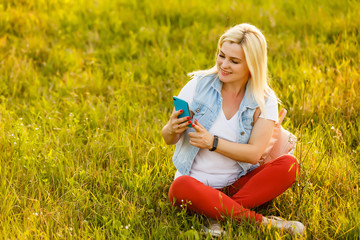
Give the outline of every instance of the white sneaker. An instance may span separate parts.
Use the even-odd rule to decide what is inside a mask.
[[[269,224],[273,227],[287,231],[291,234],[294,235],[303,236],[305,232],[305,227],[301,222],[297,221],[288,221],[275,216],[271,216],[269,217],[264,217],[263,220],[263,224],[265,225]]]
[[[215,219],[209,219],[209,223],[210,223],[208,227],[203,227],[205,233],[208,234],[208,232],[211,236],[218,237],[225,233],[222,228],[218,221]]]

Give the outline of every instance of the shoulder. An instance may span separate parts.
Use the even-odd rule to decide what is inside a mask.
[[[197,79],[197,84],[199,89],[210,86],[213,82],[215,82],[217,78],[215,77],[218,75],[214,74],[205,74],[199,73],[201,74],[194,75],[194,79]]]
[[[195,93],[195,91],[197,84],[197,79],[193,78],[189,80],[181,90],[179,94],[178,93],[178,97],[188,102],[188,103],[192,102],[193,97]]]
[[[275,121],[279,120],[278,119],[278,106],[279,102],[277,97],[274,91],[270,89],[269,89],[265,97],[265,113],[261,113],[260,117],[263,118]]]
[[[268,105],[277,105],[279,102],[277,97],[275,93],[272,89],[269,88],[267,91],[266,95],[265,96],[265,103],[266,107]]]
[[[189,75],[192,77],[191,78],[185,85],[181,90],[178,96],[180,98],[186,101],[190,104],[193,100],[193,99],[196,94],[196,93],[203,92],[207,87],[211,86],[213,81],[216,80],[216,74],[214,77],[214,74],[208,75],[210,74],[204,74],[200,71]]]

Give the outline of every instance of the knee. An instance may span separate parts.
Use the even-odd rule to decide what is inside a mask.
[[[175,204],[182,199],[183,196],[181,196],[190,190],[188,189],[192,186],[191,182],[192,183],[194,179],[192,177],[185,175],[184,175],[175,179],[173,183],[171,185],[169,191],[169,201],[174,204],[175,202]]]
[[[274,163],[277,164],[284,166],[284,168],[288,170],[288,172],[291,172],[297,174],[295,175],[299,174],[300,169],[299,162],[295,156],[288,154],[286,154],[281,156],[277,159],[276,159]]]

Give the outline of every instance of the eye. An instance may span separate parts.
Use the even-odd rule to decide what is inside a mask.
[[[238,64],[240,62],[233,60],[231,61],[235,64]]]
[[[219,53],[218,56],[221,58],[225,58],[225,56]]]

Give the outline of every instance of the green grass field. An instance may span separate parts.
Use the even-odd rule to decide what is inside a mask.
[[[175,172],[171,159],[174,147],[166,145],[160,135],[161,128],[167,121],[172,109],[172,98],[188,80],[186,73],[213,66],[218,37],[229,27],[242,22],[252,23],[262,30],[268,41],[271,85],[288,111],[284,126],[296,134],[299,140],[296,154],[302,165],[299,181],[265,208],[257,209],[259,213],[302,221],[307,227],[306,239],[360,239],[360,100],[359,96],[360,62],[360,2],[355,0],[315,1],[256,0],[246,1],[122,0],[75,1],[63,0],[0,0],[0,239],[212,239],[200,231],[207,218],[172,208],[167,199],[167,193]],[[291,239],[290,235],[272,229],[258,228],[245,223],[239,225],[230,220],[224,222],[225,239]]]

